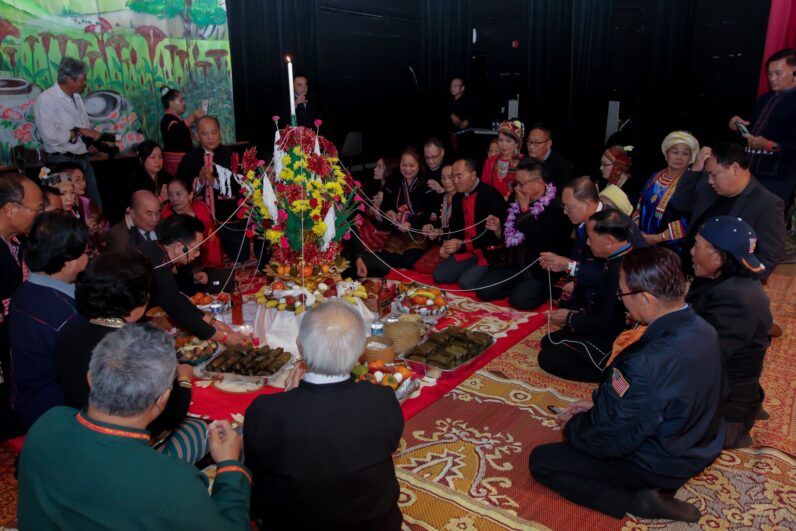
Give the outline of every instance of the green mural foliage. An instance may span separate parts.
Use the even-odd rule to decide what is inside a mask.
[[[0,0],[0,163],[9,163],[11,147],[20,143],[32,148],[38,145],[32,110],[36,96],[55,82],[59,61],[66,55],[78,58],[87,64],[87,90],[83,95],[92,123],[102,131],[120,134],[123,148],[130,149],[144,138],[160,139],[159,124],[163,111],[160,101],[160,89],[164,86],[179,88],[185,96],[188,112],[200,107],[202,100],[210,100],[209,113],[220,118],[225,141],[234,141],[234,118],[225,7],[215,0]]]

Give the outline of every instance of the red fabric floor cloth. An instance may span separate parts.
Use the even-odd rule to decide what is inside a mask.
[[[509,331],[506,337],[499,338],[495,344],[471,363],[457,370],[442,375],[434,386],[423,388],[420,396],[404,401],[402,408],[406,421],[435,402],[493,359],[510,348],[546,322],[546,318],[542,312],[547,306],[543,306],[537,315],[533,316],[525,323],[520,324],[517,329]],[[193,391],[193,401],[190,409],[191,413],[215,419],[228,419],[240,421],[246,409],[258,395],[282,392],[281,389],[268,386],[254,392],[237,394],[224,392],[211,386],[203,388],[197,385]],[[416,281],[431,285],[435,285],[430,275],[404,270],[404,274]],[[389,280],[408,281],[407,279],[395,273],[390,273]],[[498,306],[508,307],[506,300],[491,302]],[[458,295],[476,299],[469,292],[455,292]],[[441,288],[453,290],[458,289],[458,285],[442,285]],[[438,327],[445,327],[444,319],[439,322]]]

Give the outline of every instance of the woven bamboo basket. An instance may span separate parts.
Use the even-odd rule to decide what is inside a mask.
[[[371,336],[367,338],[364,355],[364,359],[365,363],[370,363],[376,361],[382,361],[386,363],[391,363],[395,360],[396,352],[392,340],[384,336]],[[368,348],[369,343],[379,343],[387,346],[387,348],[379,349]]]
[[[392,340],[395,351],[400,355],[416,345],[420,342],[424,332],[424,327],[420,322],[413,320],[401,319],[396,322],[386,322],[384,328],[384,336]]]

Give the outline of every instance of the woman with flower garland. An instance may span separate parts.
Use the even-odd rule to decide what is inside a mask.
[[[511,195],[517,166],[523,156],[520,152],[524,136],[524,125],[519,120],[503,121],[499,127],[499,134],[497,142],[499,154],[488,158],[484,165],[481,181],[497,189],[506,200]]]
[[[385,186],[382,204],[380,209],[382,218],[379,224],[381,229],[389,229],[391,233],[378,256],[392,268],[412,268],[417,260],[425,253],[429,246],[427,238],[422,234],[421,229],[428,221],[430,215],[439,201],[438,194],[427,186],[425,178],[422,174],[422,157],[416,149],[408,148],[401,155],[399,169],[401,174]]]
[[[695,161],[699,146],[697,139],[686,131],[674,131],[666,136],[662,143],[661,148],[667,163],[667,167],[653,175],[643,187],[632,217],[641,230],[647,243],[651,245],[661,245],[679,253],[681,240],[685,236],[687,219],[683,213],[675,211],[669,204],[675,193],[679,180],[691,164]]]
[[[534,159],[526,158],[518,163],[514,185],[514,192],[510,198],[507,218],[503,226],[493,220],[487,221],[487,228],[503,238],[504,248],[502,260],[489,268],[479,282],[480,288],[475,292],[481,300],[488,301],[509,297],[510,306],[520,310],[529,310],[542,304],[548,297],[548,284],[547,273],[536,263],[541,252],[565,253],[568,246],[570,229],[555,187],[549,180],[545,167]]]

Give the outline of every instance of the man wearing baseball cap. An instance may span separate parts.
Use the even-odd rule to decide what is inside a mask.
[[[764,357],[771,340],[772,318],[769,300],[758,277],[766,267],[754,253],[758,237],[750,225],[741,219],[730,216],[715,216],[707,219],[698,230],[691,252],[696,277],[687,296],[687,300],[696,312],[716,329],[724,361],[724,381],[729,385],[729,392],[722,410],[727,427],[724,448],[737,448],[749,446],[753,442],[749,433],[762,409],[764,393],[759,381],[763,369]]]

